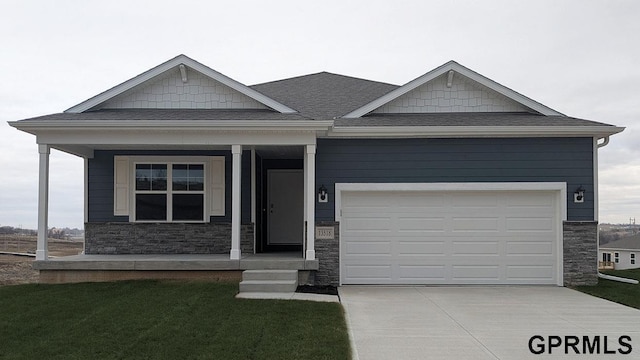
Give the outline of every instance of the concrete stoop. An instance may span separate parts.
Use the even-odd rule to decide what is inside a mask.
[[[285,293],[290,294],[296,291],[298,284],[298,270],[245,270],[242,275],[243,279],[239,286],[239,290],[240,294],[247,293],[271,293],[275,294],[280,293]]]

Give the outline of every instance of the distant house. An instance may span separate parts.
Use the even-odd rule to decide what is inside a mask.
[[[49,153],[53,148],[85,159],[85,254],[68,260],[48,257],[46,232],[39,231],[36,267],[57,277],[120,271],[128,276],[147,276],[153,271],[234,271],[287,268],[305,273],[315,285],[366,284],[538,284],[573,285],[597,283],[598,150],[625,128],[564,115],[451,60],[401,86],[324,72],[246,86],[182,54],[63,112],[9,123],[12,127],[36,135],[39,153],[39,229],[47,229],[49,187]]]
[[[640,262],[638,257],[640,254],[640,234],[636,234],[636,235],[623,238],[600,246],[599,253],[600,262],[599,263],[601,269],[611,269],[622,270],[627,269],[640,268]]]

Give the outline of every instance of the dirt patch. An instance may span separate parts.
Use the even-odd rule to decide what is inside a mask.
[[[0,285],[10,285],[30,283],[37,283],[39,278],[39,271],[33,269],[32,264],[35,258],[28,256],[4,255],[0,254]],[[12,235],[3,235],[0,239],[0,252],[10,252],[34,254],[36,249],[36,237]],[[49,256],[64,256],[75,255],[83,251],[83,241],[59,240],[49,239]]]

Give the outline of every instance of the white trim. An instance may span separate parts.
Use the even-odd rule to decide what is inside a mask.
[[[296,111],[220,73],[186,56],[181,54],[143,73],[112,88],[66,110],[65,112],[72,113],[80,113],[93,108],[105,102],[174,68],[184,65],[209,77],[281,113],[295,113]]]
[[[340,222],[342,217],[341,211],[342,201],[342,192],[392,191],[434,191],[438,192],[443,191],[556,191],[557,206],[560,216],[558,220],[556,236],[558,240],[556,246],[556,251],[557,255],[556,264],[557,276],[556,283],[559,287],[564,285],[563,262],[563,222],[567,220],[567,185],[563,182],[519,182],[515,183],[335,183],[335,203],[334,216],[336,222]],[[340,247],[339,263],[342,264],[342,241]],[[341,265],[339,265],[339,272],[340,284],[342,286]]]
[[[504,86],[453,61],[450,61],[446,63],[373,101],[343,116],[345,118],[356,118],[361,117],[420,86],[452,70],[498,93],[531,109],[544,115],[555,115],[564,116],[564,115],[519,93]]]
[[[122,145],[132,148],[143,148],[148,149],[147,145],[156,145],[166,149],[172,146],[197,146],[200,150],[202,147],[227,146],[234,144],[251,146],[270,145],[304,145],[310,143],[315,143],[316,135],[315,131],[223,131],[200,129],[175,129],[171,130],[151,129],[119,129],[101,129],[97,131],[93,129],[55,130],[36,132],[38,143],[45,143],[62,148],[80,145],[89,149],[98,149],[101,145],[110,146],[114,149],[122,149]]]
[[[241,256],[240,240],[241,234],[241,167],[242,145],[232,145],[232,209],[231,213],[232,217],[232,228],[231,241],[230,260],[239,260]]]
[[[305,196],[305,205],[306,209],[305,213],[306,219],[306,243],[305,260],[315,260],[315,165],[316,145],[308,144],[305,148]]]
[[[191,157],[187,156],[129,156],[130,176],[130,204],[129,221],[137,223],[206,223],[210,221],[209,188],[210,180],[207,175],[209,168],[209,164],[210,158],[198,156]],[[136,178],[136,164],[158,164],[167,166],[167,189],[161,193],[166,194],[167,220],[138,220],[136,217],[136,201],[135,199],[137,194],[152,194],[161,192],[146,191],[136,190],[135,184]],[[184,163],[203,165],[203,170],[204,182],[202,191],[187,192],[197,194],[202,194],[203,198],[203,218],[200,220],[173,220],[173,194],[181,194],[186,192],[174,190],[171,187],[170,183],[173,178],[173,164],[186,164]]]
[[[84,223],[88,223],[89,219],[88,203],[89,193],[88,189],[89,179],[89,172],[88,168],[89,164],[89,159],[87,158],[83,158],[84,174],[83,194],[84,200]],[[84,241],[83,244],[84,246]]]
[[[49,205],[49,177],[50,155],[50,147],[46,144],[38,144],[39,160],[39,173],[38,208],[38,226],[37,239],[36,260],[40,261],[44,260],[48,260],[48,213]]]
[[[382,138],[415,137],[488,137],[558,137],[589,136],[606,137],[623,131],[624,127],[606,126],[342,126],[332,127],[328,134],[329,137],[378,137]]]
[[[193,128],[197,130],[271,130],[275,129],[294,130],[326,130],[333,125],[334,120],[217,120],[181,120],[177,121],[159,120],[100,120],[74,119],[72,118],[68,120],[33,120],[23,121],[25,120],[7,122],[12,126],[24,131],[33,130],[40,130],[63,129],[68,130],[88,128],[103,128],[107,129],[118,128],[124,128],[145,129],[152,128],[162,130],[171,130],[187,128]]]

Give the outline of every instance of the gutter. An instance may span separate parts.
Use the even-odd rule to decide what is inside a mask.
[[[598,273],[598,277],[601,278],[609,280],[615,281],[632,284],[638,284],[639,282],[638,280],[625,278],[609,275],[603,274],[599,272]]]

